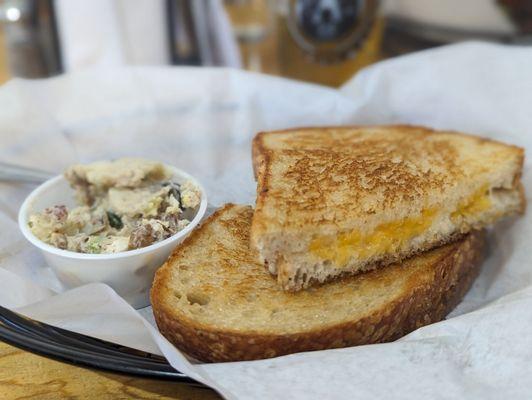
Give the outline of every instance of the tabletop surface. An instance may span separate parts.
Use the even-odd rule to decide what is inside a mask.
[[[30,353],[0,342],[0,396],[2,400],[23,399],[37,399],[42,400],[55,399],[152,399],[212,400],[221,398],[213,391],[208,389],[193,387],[180,383],[134,377],[99,371],[87,369],[56,361]]]

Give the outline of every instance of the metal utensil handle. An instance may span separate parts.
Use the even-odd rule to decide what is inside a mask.
[[[25,167],[2,162],[0,162],[0,181],[9,182],[37,183],[41,183],[49,179],[54,176],[54,174],[46,171]]]

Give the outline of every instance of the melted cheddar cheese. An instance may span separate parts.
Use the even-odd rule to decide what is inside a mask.
[[[451,219],[455,220],[461,217],[467,217],[479,214],[485,211],[491,207],[491,203],[488,186],[484,186],[477,191],[472,195],[459,203],[457,210],[451,213]]]
[[[367,258],[377,254],[388,253],[396,251],[408,241],[426,231],[432,224],[436,211],[435,209],[427,209],[422,212],[420,216],[408,218],[400,221],[395,221],[377,226],[375,230],[368,234],[362,234],[357,231],[353,231],[341,234],[335,237],[318,237],[311,242],[309,248],[310,252],[323,259],[331,260],[338,265],[345,265],[353,255],[359,258]]]
[[[309,252],[322,259],[329,260],[340,266],[345,266],[351,257],[356,257],[360,259],[370,258],[375,255],[396,252],[414,238],[422,234],[431,227],[437,213],[437,209],[426,209],[418,216],[379,225],[371,233],[365,234],[355,230],[334,236],[323,236],[313,239],[309,246]],[[457,210],[451,213],[452,220],[476,215],[488,209],[491,205],[488,187],[483,187],[472,195],[459,203]]]

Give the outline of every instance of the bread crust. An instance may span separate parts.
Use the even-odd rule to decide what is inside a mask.
[[[445,247],[443,252],[425,268],[430,271],[430,280],[422,280],[413,275],[400,296],[361,318],[342,323],[290,334],[265,334],[254,331],[245,332],[204,325],[177,312],[165,296],[165,290],[172,271],[171,265],[188,246],[193,246],[202,231],[220,215],[236,206],[228,205],[211,216],[207,222],[191,234],[182,245],[178,247],[166,265],[157,272],[151,293],[153,312],[160,331],[175,346],[196,359],[209,362],[251,360],[274,357],[292,353],[352,346],[393,341],[422,326],[442,320],[461,300],[478,274],[484,253],[484,231],[476,231],[469,234],[463,239]]]

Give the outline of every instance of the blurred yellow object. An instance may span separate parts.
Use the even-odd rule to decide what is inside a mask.
[[[378,15],[379,2],[368,0],[364,2],[336,2],[334,7],[328,2],[297,0],[285,0],[277,10],[277,21],[279,52],[279,67],[281,75],[293,78],[331,86],[340,86],[362,68],[379,60],[384,26],[384,19]]]
[[[367,38],[357,51],[355,56],[338,62],[327,64],[316,62],[302,52],[295,43],[286,37],[288,32],[282,32],[282,26],[280,37],[286,38],[283,42],[285,44],[280,46],[280,71],[282,75],[292,78],[336,87],[340,86],[349,79],[359,70],[373,63],[379,61],[384,22],[382,18],[378,18],[375,22]]]
[[[384,20],[379,15],[379,0],[358,1],[354,0],[335,1],[315,0],[225,0],[225,6],[241,51],[244,68],[253,71],[275,74],[306,81],[332,86],[340,86],[362,68],[379,60],[381,56],[381,46],[384,28]]]
[[[8,80],[10,76],[9,71],[7,57],[7,53],[4,32],[2,27],[0,23],[0,85]]]

